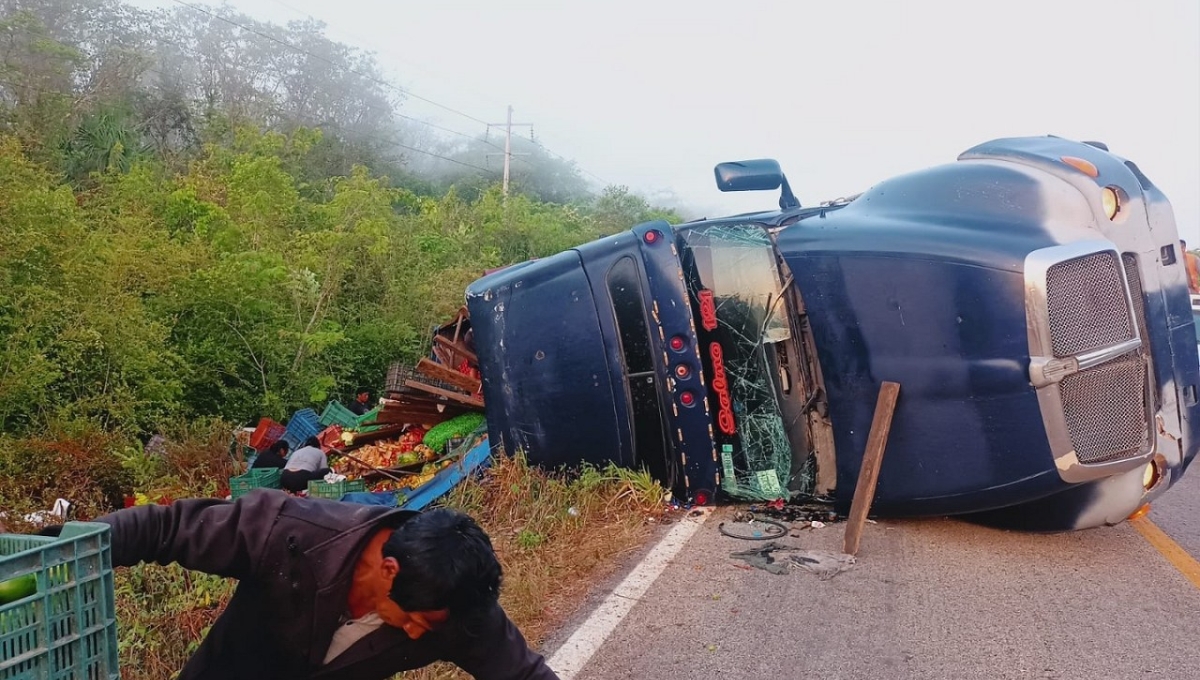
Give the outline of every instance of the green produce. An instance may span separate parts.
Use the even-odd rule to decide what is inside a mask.
[[[447,442],[456,437],[463,437],[471,433],[485,421],[485,415],[478,413],[466,413],[434,426],[428,431],[423,439],[423,444],[438,452],[443,450]]]
[[[8,604],[24,598],[37,592],[37,579],[35,574],[26,574],[26,575],[0,582],[0,605]]]

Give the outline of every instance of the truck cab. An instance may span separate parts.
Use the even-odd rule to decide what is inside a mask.
[[[1037,137],[994,140],[968,150],[951,163],[885,180],[853,198],[801,207],[776,163],[766,160],[722,164],[714,171],[720,190],[780,190],[779,209],[683,224],[648,223],[541,260],[519,264],[478,279],[467,292],[493,443],[549,467],[608,462],[647,469],[679,498],[702,505],[717,500],[817,499],[849,507],[880,385],[887,380],[902,385],[873,506],[880,515],[957,514],[1032,530],[1065,530],[1120,522],[1176,482],[1196,452],[1198,362],[1184,266],[1169,202],[1139,169],[1098,144]]]

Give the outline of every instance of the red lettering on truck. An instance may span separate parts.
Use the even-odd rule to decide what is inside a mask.
[[[734,434],[736,429],[728,383],[723,360],[723,350],[720,344],[714,341],[709,346],[710,355],[713,371],[712,387],[718,398],[718,408],[717,423],[722,432],[728,435]]]

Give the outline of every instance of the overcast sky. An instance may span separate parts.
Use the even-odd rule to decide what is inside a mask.
[[[330,38],[372,50],[395,85],[481,120],[502,122],[511,103],[515,121],[533,123],[537,139],[555,153],[575,160],[591,179],[627,185],[648,195],[673,194],[699,216],[775,207],[772,194],[719,194],[712,179],[712,166],[722,160],[777,157],[802,204],[856,193],[894,174],[950,161],[969,146],[997,137],[1047,134],[1106,142],[1114,152],[1135,162],[1171,198],[1182,237],[1200,246],[1200,0],[835,1],[623,0],[543,2],[464,0],[336,0],[234,0],[229,5],[256,18],[281,22],[313,17],[325,22]],[[484,132],[480,124],[409,96],[400,111],[469,134]],[[139,7],[172,6],[172,0],[134,0]]]

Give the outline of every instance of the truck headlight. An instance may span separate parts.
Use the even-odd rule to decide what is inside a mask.
[[[1121,191],[1118,187],[1107,186],[1102,189],[1102,197],[1101,195],[1103,209],[1106,216],[1109,220],[1113,220],[1120,211],[1122,207]]]

